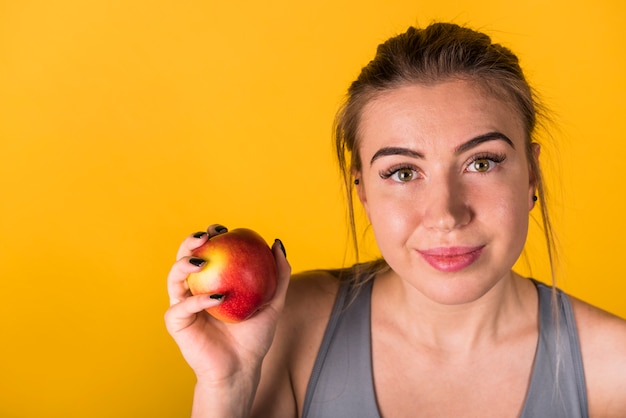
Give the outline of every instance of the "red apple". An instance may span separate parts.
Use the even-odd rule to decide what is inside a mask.
[[[200,272],[190,274],[187,280],[190,290],[193,295],[201,294],[222,295],[222,303],[216,307],[207,309],[207,313],[224,322],[233,323],[240,322],[249,318],[270,301],[274,295],[277,284],[277,273],[275,261],[272,251],[263,238],[253,230],[241,228],[213,237],[192,252],[192,256],[204,259],[206,262]]]

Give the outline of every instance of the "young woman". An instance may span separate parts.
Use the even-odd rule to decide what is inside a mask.
[[[271,304],[252,318],[234,326],[216,321],[202,310],[221,303],[207,296],[191,296],[186,285],[187,274],[201,269],[202,260],[191,258],[191,250],[226,229],[217,225],[184,240],[168,280],[171,306],[166,315],[166,325],[197,377],[193,409],[194,416],[227,417],[587,417],[626,417],[626,322],[511,270],[526,242],[530,211],[540,209],[550,250],[553,245],[545,204],[535,209],[537,199],[544,199],[539,160],[540,147],[533,138],[540,108],[513,54],[485,35],[453,24],[435,23],[424,29],[412,29],[385,42],[351,87],[336,122],[337,151],[350,199],[355,191],[371,223],[383,259],[342,270],[308,272],[292,279],[280,240],[273,247],[279,274],[279,288]]]

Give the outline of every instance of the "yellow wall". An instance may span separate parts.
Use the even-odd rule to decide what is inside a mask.
[[[372,55],[377,43],[415,23],[424,25],[437,18],[480,27],[518,52],[530,78],[556,113],[560,129],[555,132],[560,163],[547,174],[558,174],[555,213],[563,250],[560,284],[568,291],[626,318],[626,286],[623,273],[626,200],[624,194],[626,143],[624,134],[626,10],[621,0],[428,1],[406,0],[227,1],[67,0],[0,0],[0,333],[0,417],[176,417],[188,415],[194,379],[163,327],[163,314],[167,307],[165,277],[181,238],[214,222],[257,229],[268,241],[282,237],[295,270],[342,265],[346,234],[341,196],[330,143],[330,122],[346,86]],[[529,252],[541,250],[535,235]],[[532,272],[545,274],[541,265]]]

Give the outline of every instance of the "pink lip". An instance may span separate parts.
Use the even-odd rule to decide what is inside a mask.
[[[440,247],[417,251],[434,269],[444,272],[457,272],[473,264],[480,256],[484,247],[485,246],[480,246],[476,247]]]

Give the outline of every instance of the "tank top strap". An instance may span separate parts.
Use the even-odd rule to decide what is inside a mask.
[[[371,356],[371,302],[372,280],[355,289],[351,281],[344,281],[340,286],[332,312],[312,372],[306,392],[302,416],[304,418],[341,417],[380,418],[374,390]]]
[[[577,329],[571,305],[568,296],[558,289],[554,299],[552,288],[542,283],[534,281],[537,288],[539,300],[539,338],[531,380],[524,408],[521,417],[526,418],[542,416],[576,418],[588,418],[588,411],[586,387]],[[553,302],[557,304],[556,309]]]

